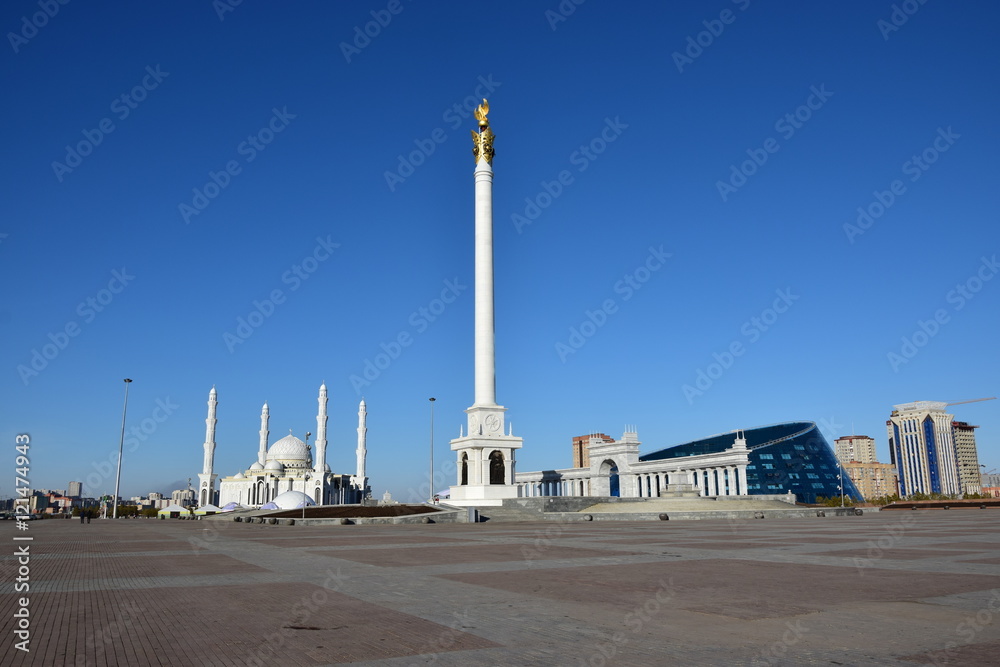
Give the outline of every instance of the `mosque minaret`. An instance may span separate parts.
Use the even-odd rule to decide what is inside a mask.
[[[265,402],[262,407],[261,418],[261,424],[258,455],[258,463],[263,467],[265,463],[269,430],[268,431],[269,411],[268,404]]]
[[[326,384],[322,383],[318,399],[317,427],[316,432],[316,461],[314,470],[316,474],[322,476],[325,471],[326,461],[326,450],[327,442],[326,433],[328,417],[327,412],[328,397]]]
[[[359,419],[359,424],[357,430],[358,436],[356,454],[357,460],[356,473],[359,478],[366,478],[366,439],[367,425],[366,427],[367,413],[366,404],[363,398],[360,403],[358,415]]]
[[[366,427],[367,413],[366,404],[363,398],[359,405],[357,434],[356,465],[356,474],[353,481],[358,486],[362,488],[367,487],[366,466],[366,439],[367,425]]]
[[[213,473],[215,442],[215,433],[217,421],[217,392],[214,385],[209,395],[208,406],[208,415],[206,419],[206,436],[204,447],[203,471],[199,476],[199,505],[203,506],[216,501],[215,484],[217,475]]]

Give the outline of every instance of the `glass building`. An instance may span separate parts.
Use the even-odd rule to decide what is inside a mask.
[[[800,503],[815,503],[818,496],[829,498],[841,496],[841,480],[844,496],[861,503],[863,498],[836,458],[832,449],[822,435],[814,422],[789,422],[745,430],[744,435],[749,452],[749,462],[746,469],[747,491],[750,495],[794,493]],[[729,432],[690,442],[640,456],[639,461],[650,461],[706,454],[720,453],[733,445],[735,433]]]

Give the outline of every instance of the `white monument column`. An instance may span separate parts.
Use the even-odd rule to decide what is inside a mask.
[[[493,171],[485,156],[480,156],[474,173],[475,181],[475,319],[474,338],[475,360],[475,406],[496,406],[495,375],[495,323],[494,319],[492,193]],[[488,125],[484,131],[489,132]]]
[[[514,452],[522,446],[522,440],[505,431],[504,423],[506,408],[496,404],[492,195],[493,175],[492,165],[494,136],[486,119],[490,108],[486,99],[474,112],[480,131],[472,131],[473,149],[476,165],[474,173],[475,257],[474,384],[474,404],[466,410],[468,423],[467,435],[451,441],[451,449],[457,452],[460,461],[463,453],[468,454],[468,484],[452,486],[449,504],[463,506],[499,506],[505,498],[517,498],[518,490],[514,482]]]
[[[217,475],[213,473],[215,441],[215,432],[217,421],[217,393],[214,385],[209,394],[208,407],[208,415],[206,419],[206,436],[204,447],[203,471],[199,476],[199,490],[198,501],[200,507],[215,502],[216,498],[215,485]]]

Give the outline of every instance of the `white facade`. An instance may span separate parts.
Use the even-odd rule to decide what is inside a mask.
[[[952,431],[953,415],[945,412],[946,402],[920,401],[906,404],[895,405],[887,425],[891,462],[896,465],[901,496],[909,496],[915,493],[940,493],[949,495],[961,493],[958,476],[956,454]]]
[[[519,473],[514,475],[519,497],[554,496],[577,496],[645,498],[656,498],[670,491],[669,487],[679,488],[692,487],[703,497],[747,495],[746,467],[749,461],[745,440],[741,432],[735,433],[733,446],[720,453],[664,459],[652,461],[639,461],[639,441],[635,430],[625,431],[620,441],[608,442],[594,435],[588,444],[590,467]]]
[[[269,409],[266,403],[262,407],[260,436],[255,460],[248,468],[231,476],[222,478],[216,504],[222,506],[234,502],[245,506],[256,507],[267,503],[284,493],[291,491],[303,492],[316,504],[350,504],[359,502],[368,494],[367,479],[362,475],[334,474],[326,462],[327,390],[324,383],[320,388],[318,400],[316,454],[315,460],[310,445],[290,433],[268,446]],[[217,398],[214,386],[209,401],[209,411],[203,471],[199,476],[200,489],[199,497],[214,502],[214,483],[217,476],[213,473]]]

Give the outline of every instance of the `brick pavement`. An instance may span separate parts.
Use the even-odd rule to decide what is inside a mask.
[[[30,524],[31,548],[29,593],[13,593],[16,571],[14,521],[0,522],[0,537],[9,544],[0,561],[5,587],[0,594],[0,665],[594,665],[996,665],[1000,641],[1000,512],[992,510],[902,512],[780,520],[296,527],[211,521],[41,521]],[[29,596],[31,653],[16,650],[13,613],[21,596]]]

